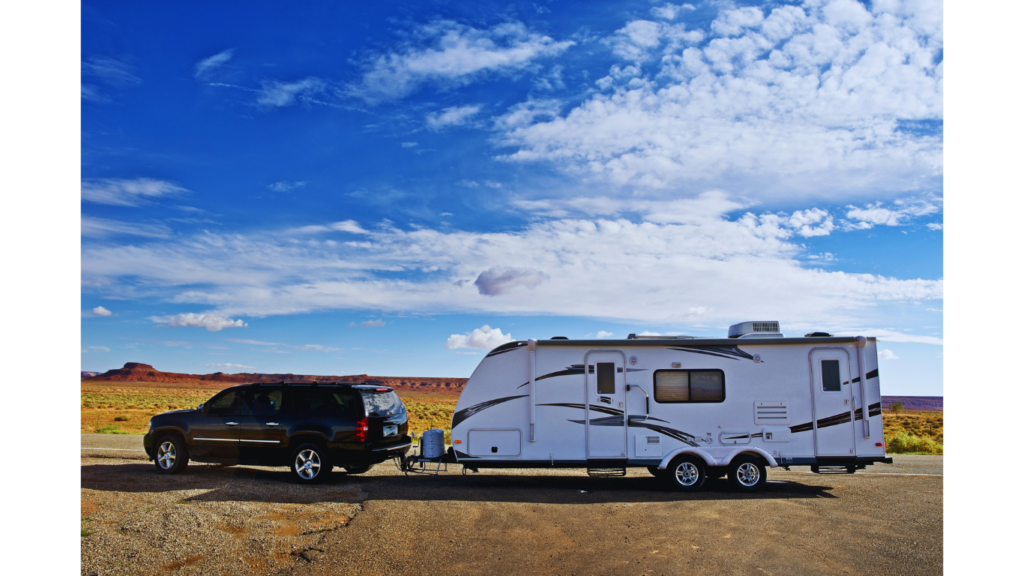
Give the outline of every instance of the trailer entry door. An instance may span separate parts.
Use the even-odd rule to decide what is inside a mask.
[[[623,356],[621,352],[592,351],[586,355],[587,441],[587,459],[621,459],[626,457],[627,445],[625,414],[625,380]]]
[[[816,456],[837,457],[842,456],[849,457],[855,455],[854,405],[848,353],[841,349],[814,349],[810,354],[812,395],[814,399]]]

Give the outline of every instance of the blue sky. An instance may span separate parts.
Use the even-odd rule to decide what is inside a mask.
[[[943,310],[943,44],[941,2],[805,2],[801,3],[397,3],[221,6],[185,2],[172,7],[86,2],[82,9],[82,370],[104,370],[137,360],[167,371],[468,376],[487,349],[507,339],[598,336],[648,332],[715,336],[742,320],[778,319],[789,336],[816,330],[880,337],[884,394],[942,394]]]

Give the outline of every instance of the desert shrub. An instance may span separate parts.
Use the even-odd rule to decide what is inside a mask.
[[[943,445],[929,437],[918,436],[905,432],[901,431],[885,435],[886,447],[886,452],[893,454],[909,454],[913,453],[924,454],[943,454]]]
[[[898,414],[902,413],[904,409],[903,403],[901,402],[896,402],[894,403],[893,403],[890,409],[893,413]]]
[[[131,418],[128,416],[120,415],[122,416],[115,416],[114,421],[119,422],[126,422]]]
[[[96,433],[105,434],[129,434],[129,432],[123,430],[119,427],[115,425],[106,425],[101,427],[96,430]]]

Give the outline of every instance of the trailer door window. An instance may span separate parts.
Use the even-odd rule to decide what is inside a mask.
[[[654,397],[656,402],[663,403],[715,403],[724,401],[725,396],[724,383],[724,373],[720,370],[657,370],[654,375]]]
[[[597,394],[615,394],[615,363],[597,363]]]
[[[839,360],[821,360],[822,391],[827,392],[837,392],[841,391],[841,386],[840,365]]]

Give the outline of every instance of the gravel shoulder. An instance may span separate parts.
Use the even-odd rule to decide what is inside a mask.
[[[896,456],[894,465],[876,465],[854,475],[813,475],[799,469],[770,471],[767,488],[756,495],[737,494],[723,481],[711,481],[703,492],[690,496],[666,490],[643,469],[631,470],[626,478],[593,479],[576,470],[487,470],[462,476],[460,466],[451,466],[448,474],[406,478],[388,462],[359,477],[336,472],[321,486],[296,486],[284,469],[193,464],[180,476],[160,476],[145,458],[139,436],[82,435],[81,482],[83,533],[81,549],[82,574],[336,574],[346,572],[377,574],[437,573],[454,574],[684,574],[853,574],[868,573],[931,574],[942,573],[942,456]]]

